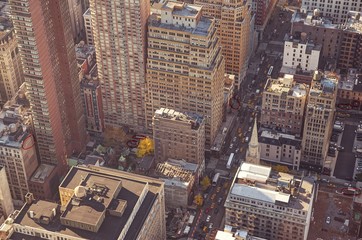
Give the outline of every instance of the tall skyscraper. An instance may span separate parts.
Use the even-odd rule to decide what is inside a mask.
[[[21,84],[23,83],[24,79],[19,51],[17,42],[11,22],[11,21],[5,9],[7,9],[7,2],[0,2],[0,63],[0,107],[4,104],[16,94]]]
[[[147,24],[147,20],[150,13],[150,0],[126,0],[122,1],[110,0],[91,0],[90,5],[92,24],[92,29],[96,51],[99,78],[101,85],[105,123],[105,127],[109,126],[114,127],[120,127],[124,125],[137,129],[144,128],[144,98],[145,68]]]
[[[215,17],[218,31],[218,35],[221,41],[222,49],[225,60],[225,73],[236,75],[236,80],[235,84],[238,89],[241,82],[245,76],[248,64],[248,60],[251,52],[250,49],[250,39],[251,15],[251,2],[248,0],[237,0],[233,1],[223,0],[194,0],[195,4],[202,5],[203,9],[204,15],[208,16]]]
[[[315,72],[308,96],[308,103],[306,109],[304,126],[302,143],[303,153],[303,158],[301,164],[313,166],[322,167],[327,156],[329,141],[333,128],[334,122],[333,124],[335,109],[335,105],[337,93],[337,85],[340,77],[334,73],[329,73],[323,74],[317,71]]]
[[[85,123],[80,96],[80,88],[78,78],[77,66],[68,6],[67,1],[57,0],[44,0],[40,1],[26,0],[10,0],[10,11],[18,41],[29,98],[33,115],[33,121],[40,157],[42,162],[66,167],[66,156],[81,150],[86,139]]]
[[[152,118],[156,110],[162,107],[173,109],[177,111],[185,111],[199,114],[205,117],[205,126],[206,148],[209,148],[213,142],[221,124],[222,116],[224,77],[224,61],[221,51],[221,47],[216,32],[215,20],[203,16],[201,6],[179,2],[167,1],[160,6],[159,13],[153,14],[150,18],[148,30],[147,88],[146,101],[146,117],[148,130],[152,128]]]

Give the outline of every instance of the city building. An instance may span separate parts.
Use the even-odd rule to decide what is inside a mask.
[[[98,72],[98,76],[101,86],[105,127],[121,128],[123,126],[127,126],[135,130],[144,130],[145,124],[145,113],[144,106],[146,54],[147,21],[150,11],[150,0],[128,0],[116,2],[109,0],[90,0],[91,23],[97,59]]]
[[[57,193],[56,188],[54,188],[54,186],[58,186],[60,179],[55,168],[55,165],[46,164],[42,163],[43,164],[40,164],[31,177],[28,182],[29,187],[29,191],[33,194],[36,199],[49,200],[54,199],[54,197]]]
[[[71,24],[71,28],[74,42],[78,42],[84,38],[84,30],[83,13],[83,8],[82,4],[80,0],[67,0],[69,8],[70,20]]]
[[[356,68],[362,71],[362,17],[361,19],[362,10],[359,12],[348,12],[348,19],[344,25],[343,23],[343,30],[344,34],[341,40],[341,45],[339,57],[337,66],[338,68],[346,71],[350,68]]]
[[[149,21],[148,32],[147,84],[146,103],[146,116],[147,126],[149,130],[152,128],[152,118],[156,110],[162,107],[184,112],[185,111],[198,114],[204,117],[205,123],[206,149],[210,148],[216,136],[222,121],[223,106],[224,66],[224,61],[221,51],[220,43],[216,35],[216,30],[215,20],[207,17],[203,16],[202,7],[197,5],[188,4],[181,2],[166,1],[158,7],[159,13],[152,14]]]
[[[361,107],[362,105],[362,70],[358,71],[357,69],[349,69],[348,73],[345,78],[341,78],[341,81],[339,81],[338,86],[338,93],[337,100],[338,104],[347,104],[351,106],[352,107]],[[336,105],[339,106],[341,105]]]
[[[309,89],[308,85],[295,82],[292,75],[285,74],[283,78],[273,79],[268,79],[263,92],[262,99],[261,116],[260,121],[262,126],[276,130],[284,133],[301,135],[303,128],[303,121],[306,102]]]
[[[314,44],[318,44],[322,45],[321,54],[320,52],[321,59],[320,66],[323,66],[332,59],[337,62],[337,68],[341,69],[343,72],[347,72],[349,68],[357,68],[361,69],[362,49],[361,38],[362,40],[362,27],[361,12],[350,12],[346,15],[349,18],[342,24],[333,24],[329,18],[321,16],[320,10],[315,10],[312,12],[300,13],[296,12],[293,16],[291,21],[292,23],[292,31],[293,36],[301,37],[305,32],[307,39],[312,40]]]
[[[195,183],[198,183],[199,177],[199,165],[187,162],[183,160],[178,160],[170,159],[167,161],[162,163],[158,163],[156,167],[155,172],[156,176],[164,182],[165,194],[165,202],[166,208],[177,208],[182,207],[187,208],[189,202],[192,202],[192,198],[193,194],[191,194],[193,188]]]
[[[174,159],[182,160],[204,166],[205,162],[205,121],[203,117],[199,115],[190,113],[182,113],[171,109],[162,108],[155,111],[153,122],[153,127],[154,151],[156,162],[162,162],[167,161],[169,158]]]
[[[241,81],[245,78],[249,60],[251,53],[250,39],[252,37],[250,28],[254,25],[254,20],[251,15],[251,4],[250,0],[238,1],[216,0],[194,0],[195,4],[203,6],[203,15],[215,18],[218,37],[221,42],[222,48],[222,54],[225,60],[225,72],[229,74],[235,75],[235,83],[236,89],[239,89]]]
[[[8,2],[0,2],[0,64],[1,68],[0,73],[0,108],[10,99],[16,94],[20,86],[24,81],[24,79],[21,62],[17,41],[13,27],[8,15]]]
[[[31,106],[33,122],[39,155],[41,162],[58,166],[61,174],[65,173],[67,164],[66,157],[74,152],[80,152],[84,146],[87,138],[85,124],[80,95],[80,89],[77,70],[77,65],[73,39],[71,32],[69,8],[67,1],[55,1],[47,0],[41,1],[19,0],[9,0],[11,16],[17,36],[27,88],[27,92]]]
[[[255,120],[252,132],[250,141],[248,144],[248,148],[246,152],[245,162],[255,164],[260,164],[260,146],[258,140],[257,117]]]
[[[305,116],[302,142],[303,156],[301,164],[304,167],[312,167],[321,168],[326,160],[330,138],[332,133],[336,99],[337,95],[337,87],[340,75],[330,72],[323,73],[316,71],[314,75],[310,90],[307,99],[307,103]]]
[[[85,42],[84,41],[80,41],[75,47],[77,64],[78,67],[79,77],[80,80],[92,70],[94,71],[93,69],[96,64],[96,60],[95,49],[93,45],[85,44]]]
[[[261,238],[253,236],[250,235],[247,230],[240,230],[236,229],[234,232],[235,227],[234,229],[230,226],[225,226],[224,231],[218,230],[215,237],[215,240],[266,240],[265,238]]]
[[[91,10],[89,8],[84,12],[83,16],[85,28],[85,31],[86,43],[90,45],[94,45],[93,32],[92,33],[91,16]]]
[[[351,11],[357,11],[362,12],[362,2],[355,0],[348,1],[348,0],[341,1],[339,0],[329,0],[327,4],[324,0],[302,0],[301,11],[301,12],[305,13],[317,9],[321,12],[323,16],[329,17],[333,19],[333,23],[340,24],[345,22],[348,18],[348,12]]]
[[[86,118],[86,128],[90,135],[93,135],[93,133],[100,133],[104,131],[104,119],[102,103],[102,96],[101,87],[98,79],[97,72],[97,65],[95,65],[89,73],[83,77],[80,83],[81,89],[81,94],[83,102],[85,116]]]
[[[295,12],[292,17],[291,21],[292,25],[291,31],[292,35],[300,38],[303,33],[307,33],[307,38],[313,41],[314,44],[322,45],[320,56],[321,60],[320,65],[323,66],[328,59],[333,59],[337,60],[339,56],[340,45],[341,43],[343,32],[342,28],[337,24],[333,24],[329,18],[321,16],[320,12],[317,10],[309,11],[305,13]]]
[[[233,100],[234,102],[235,93],[234,95],[235,89],[235,75],[227,74],[225,74],[224,79],[224,104],[223,109],[224,111],[223,116],[223,120],[225,119],[227,114],[226,113],[231,111],[233,110],[237,110],[241,107],[240,106],[241,103],[237,101],[234,104]]]
[[[259,137],[260,153],[260,159],[265,162],[285,165],[295,170],[299,170],[299,166],[301,159],[301,148],[302,140],[298,138],[297,139],[294,135],[290,135],[272,131],[264,130]]]
[[[307,240],[309,228],[311,218],[315,187],[312,179],[306,178],[298,178],[292,175],[284,173],[272,172],[270,167],[261,166],[248,163],[242,163],[234,178],[225,203],[225,224],[240,229],[246,229],[251,235],[271,240],[288,240],[292,239],[299,240]]]
[[[2,224],[5,219],[14,211],[14,206],[12,200],[11,194],[7,178],[6,171],[4,167],[0,165],[0,224]]]
[[[318,70],[318,67],[321,49],[322,49],[322,45],[314,44],[311,40],[307,39],[307,33],[301,33],[301,38],[297,38],[290,35],[286,35],[284,41],[283,65],[283,67],[294,68],[299,68],[304,71],[311,71]]]
[[[272,12],[277,1],[275,0],[251,0],[253,1],[255,17],[255,23],[256,27],[263,30]]]
[[[15,211],[5,224],[0,227],[0,232],[2,239],[27,239],[33,236],[44,239],[166,239],[164,185],[163,181],[112,169],[93,166],[89,167],[72,167],[59,187],[61,204],[36,199],[29,193],[25,204],[19,211]]]
[[[25,93],[25,83],[16,95],[4,105],[4,107],[0,113],[0,166],[6,169],[7,181],[9,185],[11,196],[16,206],[21,206],[24,202],[26,193],[29,191],[28,181],[38,165],[38,161],[34,137],[31,130],[31,116],[28,109],[29,107],[29,102]]]

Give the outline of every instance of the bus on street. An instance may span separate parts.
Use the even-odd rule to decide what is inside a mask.
[[[227,169],[231,169],[232,163],[233,163],[234,153],[231,153],[228,160],[226,167]]]
[[[215,186],[217,185],[218,180],[220,176],[220,173],[216,173],[213,178],[212,185]]]

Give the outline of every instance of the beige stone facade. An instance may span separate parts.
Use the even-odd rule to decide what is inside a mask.
[[[150,13],[150,0],[127,0],[123,1],[105,0],[90,0],[91,23],[92,27],[93,39],[96,51],[98,74],[101,86],[105,127],[114,127],[119,128],[123,126],[127,126],[133,129],[140,130],[144,130],[144,108],[145,76],[146,54],[147,20]]]
[[[246,229],[251,235],[271,240],[288,240],[292,239],[299,240],[307,240],[312,211],[315,187],[312,179],[305,178],[301,179],[285,173],[271,173],[271,167],[261,166],[247,163],[243,163],[238,170],[232,184],[225,203],[225,225],[240,229]]]
[[[162,109],[156,110],[153,120],[153,136],[155,144],[155,158],[157,162],[163,162],[170,158],[175,159],[182,159],[188,162],[198,164],[204,164],[205,144],[205,126],[203,117],[196,114],[181,113],[170,109],[160,108]]]
[[[326,73],[324,74],[316,71],[313,78],[308,96],[308,102],[306,109],[302,143],[303,155],[302,161],[306,164],[321,166],[323,165],[327,156],[329,141],[333,128],[333,123],[335,111],[335,105],[337,94],[337,87],[340,76],[334,73]]]
[[[158,12],[154,14],[150,17],[148,30],[148,47],[146,97],[146,117],[147,127],[150,131],[152,127],[152,119],[156,110],[162,107],[176,110],[177,111],[185,111],[199,114],[205,117],[206,148],[210,147],[214,140],[222,121],[223,92],[224,80],[224,60],[221,54],[221,47],[218,39],[216,35],[216,27],[214,19],[204,17],[200,6],[193,5],[180,2],[174,2],[168,1],[159,7]]]
[[[14,29],[8,29],[3,31],[0,30],[0,92],[0,106],[13,97],[19,89],[20,85],[24,82],[24,78],[21,64],[21,60],[18,47],[17,41],[15,35]]]
[[[305,104],[309,88],[306,84],[300,84],[295,82],[292,75],[285,75],[284,78],[274,79],[268,79],[263,92],[262,103],[261,124],[265,127],[272,128],[285,133],[301,135]]]
[[[222,53],[225,59],[225,71],[226,73],[235,75],[235,84],[237,89],[239,89],[240,84],[244,77],[245,77],[249,58],[251,51],[250,41],[251,15],[251,1],[247,0],[245,1],[237,0],[239,1],[216,0],[195,0],[195,4],[202,5],[203,7],[204,15],[214,17],[216,21],[218,32],[217,32],[221,42],[222,48]]]

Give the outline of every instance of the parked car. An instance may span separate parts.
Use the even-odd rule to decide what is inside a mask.
[[[249,141],[249,137],[246,137],[245,140],[246,143],[250,142]]]
[[[220,209],[216,208],[214,210],[214,214],[218,214],[219,210]]]
[[[210,223],[211,217],[209,214],[206,219],[207,224],[209,221]]]
[[[232,149],[234,145],[232,144],[230,144],[229,148]]]
[[[326,223],[329,224],[331,223],[331,218],[328,216],[326,219]]]

